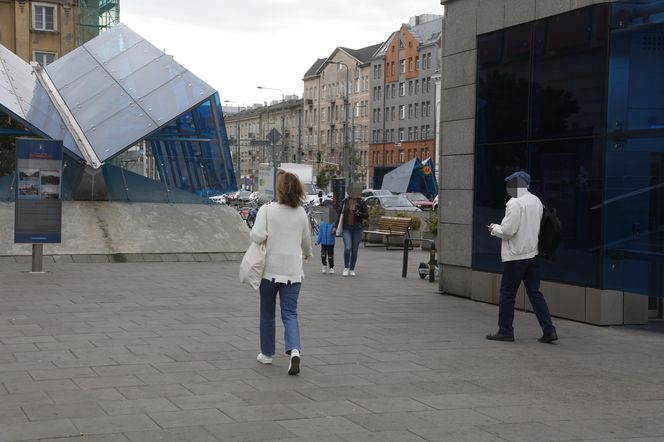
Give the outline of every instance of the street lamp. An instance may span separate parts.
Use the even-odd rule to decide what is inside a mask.
[[[346,69],[346,81],[345,85],[344,108],[344,148],[343,153],[344,173],[344,177],[347,181],[349,184],[351,176],[349,168],[349,142],[348,137],[349,103],[349,67],[345,62],[341,61],[331,61],[330,64],[343,65]]]
[[[285,149],[285,110],[284,91],[281,89],[261,86],[257,86],[258,89],[267,90],[271,90],[281,92],[282,96],[281,106],[282,108],[281,116],[282,128],[282,153]],[[276,181],[277,171],[276,160],[275,143],[273,137],[272,146],[272,156],[273,178],[273,199],[276,200],[276,194],[277,196],[276,187]]]
[[[240,107],[239,103],[228,100],[224,100],[225,103],[231,103],[236,105],[237,110],[235,115],[236,121],[236,153],[237,157],[236,164],[236,177],[238,184],[238,189],[239,191],[241,180],[241,157],[240,136],[239,115],[240,111]]]

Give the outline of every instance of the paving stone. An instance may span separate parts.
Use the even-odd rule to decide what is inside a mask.
[[[84,402],[72,404],[34,404],[24,405],[22,408],[30,421],[49,420],[68,418],[85,417],[96,417],[105,416],[104,411],[95,402]]]
[[[426,411],[432,409],[423,403],[422,403],[407,397],[395,397],[393,398],[369,399],[352,399],[351,401],[373,412],[381,413],[382,412],[389,412]]]
[[[185,428],[169,429],[163,430],[136,432],[130,432],[126,433],[127,438],[132,442],[211,442],[218,442],[218,439],[213,436],[207,431],[200,427],[189,427]]]
[[[97,434],[116,433],[160,429],[151,419],[144,415],[123,415],[121,416],[111,416],[88,418],[77,418],[72,420],[75,426],[84,434]]]
[[[100,401],[99,406],[109,415],[136,414],[144,414],[157,412],[176,411],[179,409],[171,402],[164,398],[154,398],[152,399],[120,400],[118,401]]]
[[[237,422],[258,421],[276,421],[290,419],[304,418],[305,416],[292,408],[286,407],[282,404],[270,405],[255,405],[249,406],[228,404],[217,407],[225,414]]]
[[[234,423],[211,425],[203,427],[220,441],[224,442],[229,441],[258,441],[270,438],[283,439],[293,438],[296,435],[277,423],[273,422],[245,422],[241,423]]]
[[[351,442],[368,442],[372,441],[389,442],[422,442],[427,440],[411,432],[407,431],[380,431],[378,432],[369,432],[345,434],[341,435],[344,441]]]
[[[369,410],[365,409],[350,401],[345,400],[341,401],[332,401],[306,402],[290,404],[287,406],[307,417],[323,417],[343,415],[347,417],[349,415],[371,413]]]
[[[190,410],[167,412],[150,413],[149,415],[157,424],[163,428],[184,427],[226,423],[233,422],[228,416],[216,409],[204,409],[200,410]]]
[[[127,399],[143,399],[164,397],[185,396],[189,396],[193,393],[181,385],[177,384],[165,384],[163,385],[154,385],[131,387],[119,387],[117,390]]]
[[[79,431],[75,428],[71,421],[67,419],[60,419],[56,420],[52,420],[35,422],[8,424],[0,426],[0,442],[12,442],[33,439],[37,439],[61,437],[65,437],[79,435]]]
[[[406,429],[413,429],[439,426],[430,421],[417,416],[415,413],[405,412],[394,412],[392,413],[368,413],[349,415],[344,416],[349,420],[372,432],[388,431],[396,431]]]
[[[309,437],[314,438],[325,435],[338,434],[362,432],[363,428],[357,425],[345,418],[340,416],[334,417],[312,418],[293,420],[287,420],[281,421],[278,423],[291,432],[301,437]]]
[[[229,393],[221,393],[217,394],[202,395],[190,396],[182,396],[169,398],[171,402],[172,402],[180,408],[186,410],[195,409],[218,408],[228,405],[245,405],[245,402],[233,394]]]

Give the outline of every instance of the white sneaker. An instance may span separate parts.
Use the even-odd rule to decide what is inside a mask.
[[[326,274],[327,273],[327,269],[324,265],[322,268],[322,274]]]
[[[347,277],[349,274],[349,270],[348,268],[344,268],[343,273],[342,271],[342,276]]]
[[[262,364],[268,365],[272,364],[273,358],[268,356],[266,356],[261,353],[259,353],[257,357],[257,361]]]
[[[355,277],[356,275],[355,271],[354,270],[350,270],[350,272],[349,272],[351,277]]]
[[[329,274],[331,275],[335,274],[334,268],[330,268],[329,270]]]
[[[297,375],[300,371],[300,355],[299,350],[295,349],[294,349],[292,350],[291,350],[289,367],[288,370],[288,374],[291,375]]]

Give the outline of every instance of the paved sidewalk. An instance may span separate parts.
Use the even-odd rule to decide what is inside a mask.
[[[289,440],[294,441],[455,441],[664,440],[664,342],[662,335],[640,328],[601,328],[557,319],[559,345],[546,345],[535,342],[540,333],[533,314],[516,313],[516,343],[488,342],[483,335],[496,329],[497,307],[438,294],[435,286],[416,277],[416,266],[428,256],[420,252],[411,260],[410,279],[401,279],[401,252],[361,249],[357,278],[321,275],[318,258],[309,262],[300,305],[304,365],[299,377],[287,377],[287,357],[277,356],[274,366],[261,366],[254,360],[258,351],[257,295],[237,283],[238,262],[208,263],[50,264],[46,275],[27,275],[28,264],[3,264],[0,274],[0,441],[45,440],[112,442]],[[342,262],[341,248],[337,245],[337,263]]]

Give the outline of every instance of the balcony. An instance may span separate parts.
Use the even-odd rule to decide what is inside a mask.
[[[313,105],[313,99],[305,99],[305,105],[309,106],[310,107],[314,106]]]

